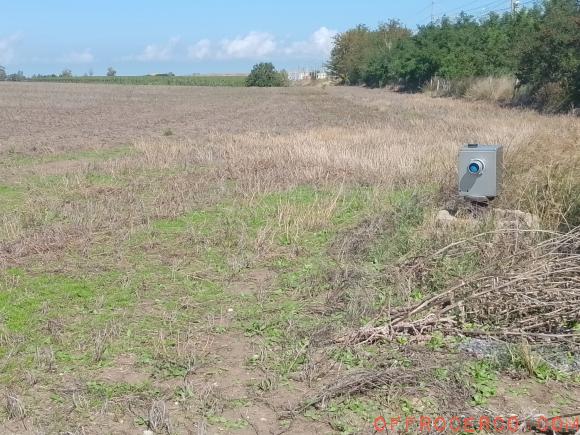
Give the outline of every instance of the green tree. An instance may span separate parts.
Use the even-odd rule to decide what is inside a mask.
[[[362,80],[371,53],[374,48],[373,33],[367,26],[360,25],[352,29],[348,30],[335,36],[334,43],[330,59],[326,66],[330,74],[336,77],[344,84],[359,84]]]
[[[396,80],[393,68],[393,61],[401,42],[411,38],[411,31],[406,28],[397,20],[391,20],[386,23],[379,25],[378,29],[372,33],[371,42],[372,45],[367,54],[366,66],[361,70],[361,81],[371,87],[383,86]]]
[[[2,81],[6,80],[6,74],[5,67],[1,65],[0,66],[0,81]]]
[[[527,90],[522,95],[530,95],[538,105],[551,110],[560,110],[580,106],[580,0],[545,0],[542,5],[522,9],[516,13],[490,14],[479,20],[464,13],[453,19],[445,17],[435,23],[421,26],[414,35],[397,21],[392,20],[372,30],[363,25],[359,25],[336,36],[327,69],[344,84],[351,85],[365,84],[372,87],[390,84],[408,90],[418,90],[434,77],[447,78],[455,90],[453,94],[462,95],[471,82],[465,78],[501,75],[515,75]]]
[[[288,77],[285,71],[277,71],[272,63],[257,63],[252,69],[246,80],[246,86],[253,87],[273,87],[288,86]]]
[[[107,77],[112,77],[116,76],[117,72],[113,67],[108,67],[106,74]]]
[[[529,84],[538,104],[547,105],[549,110],[562,110],[572,105],[576,107],[580,106],[580,4],[574,0],[551,0],[544,3],[545,12],[543,19],[538,23],[536,32],[532,35],[528,44],[524,46],[520,55],[518,69],[516,74],[523,84]]]
[[[65,69],[61,72],[60,76],[65,78],[72,77],[72,71],[69,69]]]

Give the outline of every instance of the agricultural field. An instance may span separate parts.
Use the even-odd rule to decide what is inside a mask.
[[[580,118],[572,116],[551,116],[484,103],[350,87],[300,87],[276,88],[135,86],[27,82],[0,84],[0,433],[134,434],[153,433],[191,434],[374,433],[377,417],[433,416],[518,416],[521,422],[528,417],[572,414],[580,409],[580,339]],[[473,142],[505,145],[504,191],[491,208],[526,211],[509,222],[490,210],[476,212],[456,199],[456,157],[460,145]],[[457,213],[453,224],[435,219],[445,207]]]
[[[183,76],[153,75],[147,75],[145,76],[86,76],[64,77],[35,77],[27,80],[38,82],[67,83],[100,84],[142,85],[162,85],[185,86],[245,86],[246,75],[209,75],[205,76],[201,75]]]

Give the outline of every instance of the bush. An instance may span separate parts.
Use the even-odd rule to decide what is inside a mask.
[[[277,71],[272,63],[261,63],[255,64],[246,80],[246,86],[253,87],[275,87],[288,86],[289,83],[287,73],[284,71]]]
[[[412,33],[398,22],[393,20],[374,29],[361,25],[336,35],[327,68],[342,84],[357,85],[364,84],[371,87],[390,85],[412,91],[426,89],[440,96],[468,97],[472,98],[533,104],[540,109],[551,112],[564,111],[580,107],[580,3],[576,0],[544,0],[541,4],[512,13],[492,13],[481,19],[462,13],[456,18],[444,17],[439,21],[420,27],[416,33]],[[510,80],[498,79],[479,79],[479,77],[514,77],[518,78],[517,87],[509,85]],[[518,92],[521,86],[526,91],[522,94]]]
[[[522,50],[519,60],[517,75],[522,84],[529,84],[536,99],[536,104],[541,108],[547,111],[561,111],[580,106],[580,4],[573,0],[551,0],[545,2],[543,18],[539,22],[536,31]]]

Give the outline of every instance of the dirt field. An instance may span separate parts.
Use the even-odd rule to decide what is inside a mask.
[[[459,146],[470,141],[506,145],[506,191],[494,206],[534,213],[543,232],[573,232],[579,217],[580,121],[572,116],[553,116],[477,103],[357,88],[311,87],[276,89],[0,83],[0,429],[0,433],[192,433],[372,433],[376,416],[465,415],[559,415],[580,410],[580,378],[577,358],[578,335],[566,336],[566,349],[550,360],[533,338],[544,332],[558,333],[562,327],[580,330],[580,306],[571,304],[548,323],[505,345],[500,340],[472,340],[474,328],[507,326],[492,309],[486,322],[466,308],[453,319],[453,329],[445,323],[368,340],[365,330],[385,326],[404,309],[470,280],[501,280],[514,270],[529,271],[541,244],[527,233],[494,233],[490,219],[461,227],[442,228],[433,220],[438,210],[455,203],[455,158]],[[548,282],[568,302],[580,298],[577,264]],[[455,248],[455,242],[476,236],[470,249]],[[548,285],[536,278],[525,286]]]

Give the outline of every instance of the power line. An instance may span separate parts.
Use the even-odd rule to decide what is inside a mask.
[[[459,11],[463,11],[464,9],[465,8],[479,2],[480,0],[475,0],[468,3],[464,4],[460,6],[447,11],[445,14],[446,15],[452,12]]]
[[[414,15],[417,15],[422,14],[426,11],[431,7],[431,4],[429,4],[423,8],[415,13]]]
[[[433,23],[434,19],[434,0],[431,0],[431,23]]]
[[[466,13],[474,11],[478,11],[479,12],[483,9],[494,6],[498,6],[499,4],[504,3],[505,0],[496,0],[489,2],[467,9],[464,8],[471,6],[477,3],[482,0],[475,0],[464,4],[461,6],[453,8],[442,13],[438,15],[438,19],[444,16],[451,18],[457,18],[460,14],[458,13],[451,15],[451,13],[460,10],[460,13]],[[431,22],[435,22],[435,16],[423,18],[420,22],[424,22],[431,18]]]
[[[501,4],[505,4],[505,0],[495,0],[493,1],[477,7],[476,8],[468,9],[463,11],[461,11],[466,13],[469,12],[476,11],[480,11],[483,9],[492,8],[490,7],[495,7]]]
[[[490,1],[477,5],[482,0],[473,0],[460,6],[448,10],[440,14],[435,15],[432,8],[432,13],[419,21],[420,24],[429,21],[433,24],[438,19],[444,16],[453,19],[459,17],[461,13],[471,14],[477,18],[480,18],[492,13],[500,13],[510,11],[514,5],[516,9],[532,4],[537,4],[537,0],[528,0],[521,3],[517,0],[509,0],[510,7],[498,8],[502,5],[505,5],[507,0],[496,0]],[[422,9],[423,12],[433,5],[434,1],[432,0],[431,3]],[[460,13],[450,14],[460,10]]]
[[[511,4],[510,7],[505,8],[497,10],[490,11],[480,15],[476,18],[482,18],[491,14],[494,13],[500,14],[506,12],[511,11],[512,9]],[[518,8],[533,5],[533,6],[537,5],[538,1],[539,0],[529,0],[527,1],[522,3],[518,5]]]

